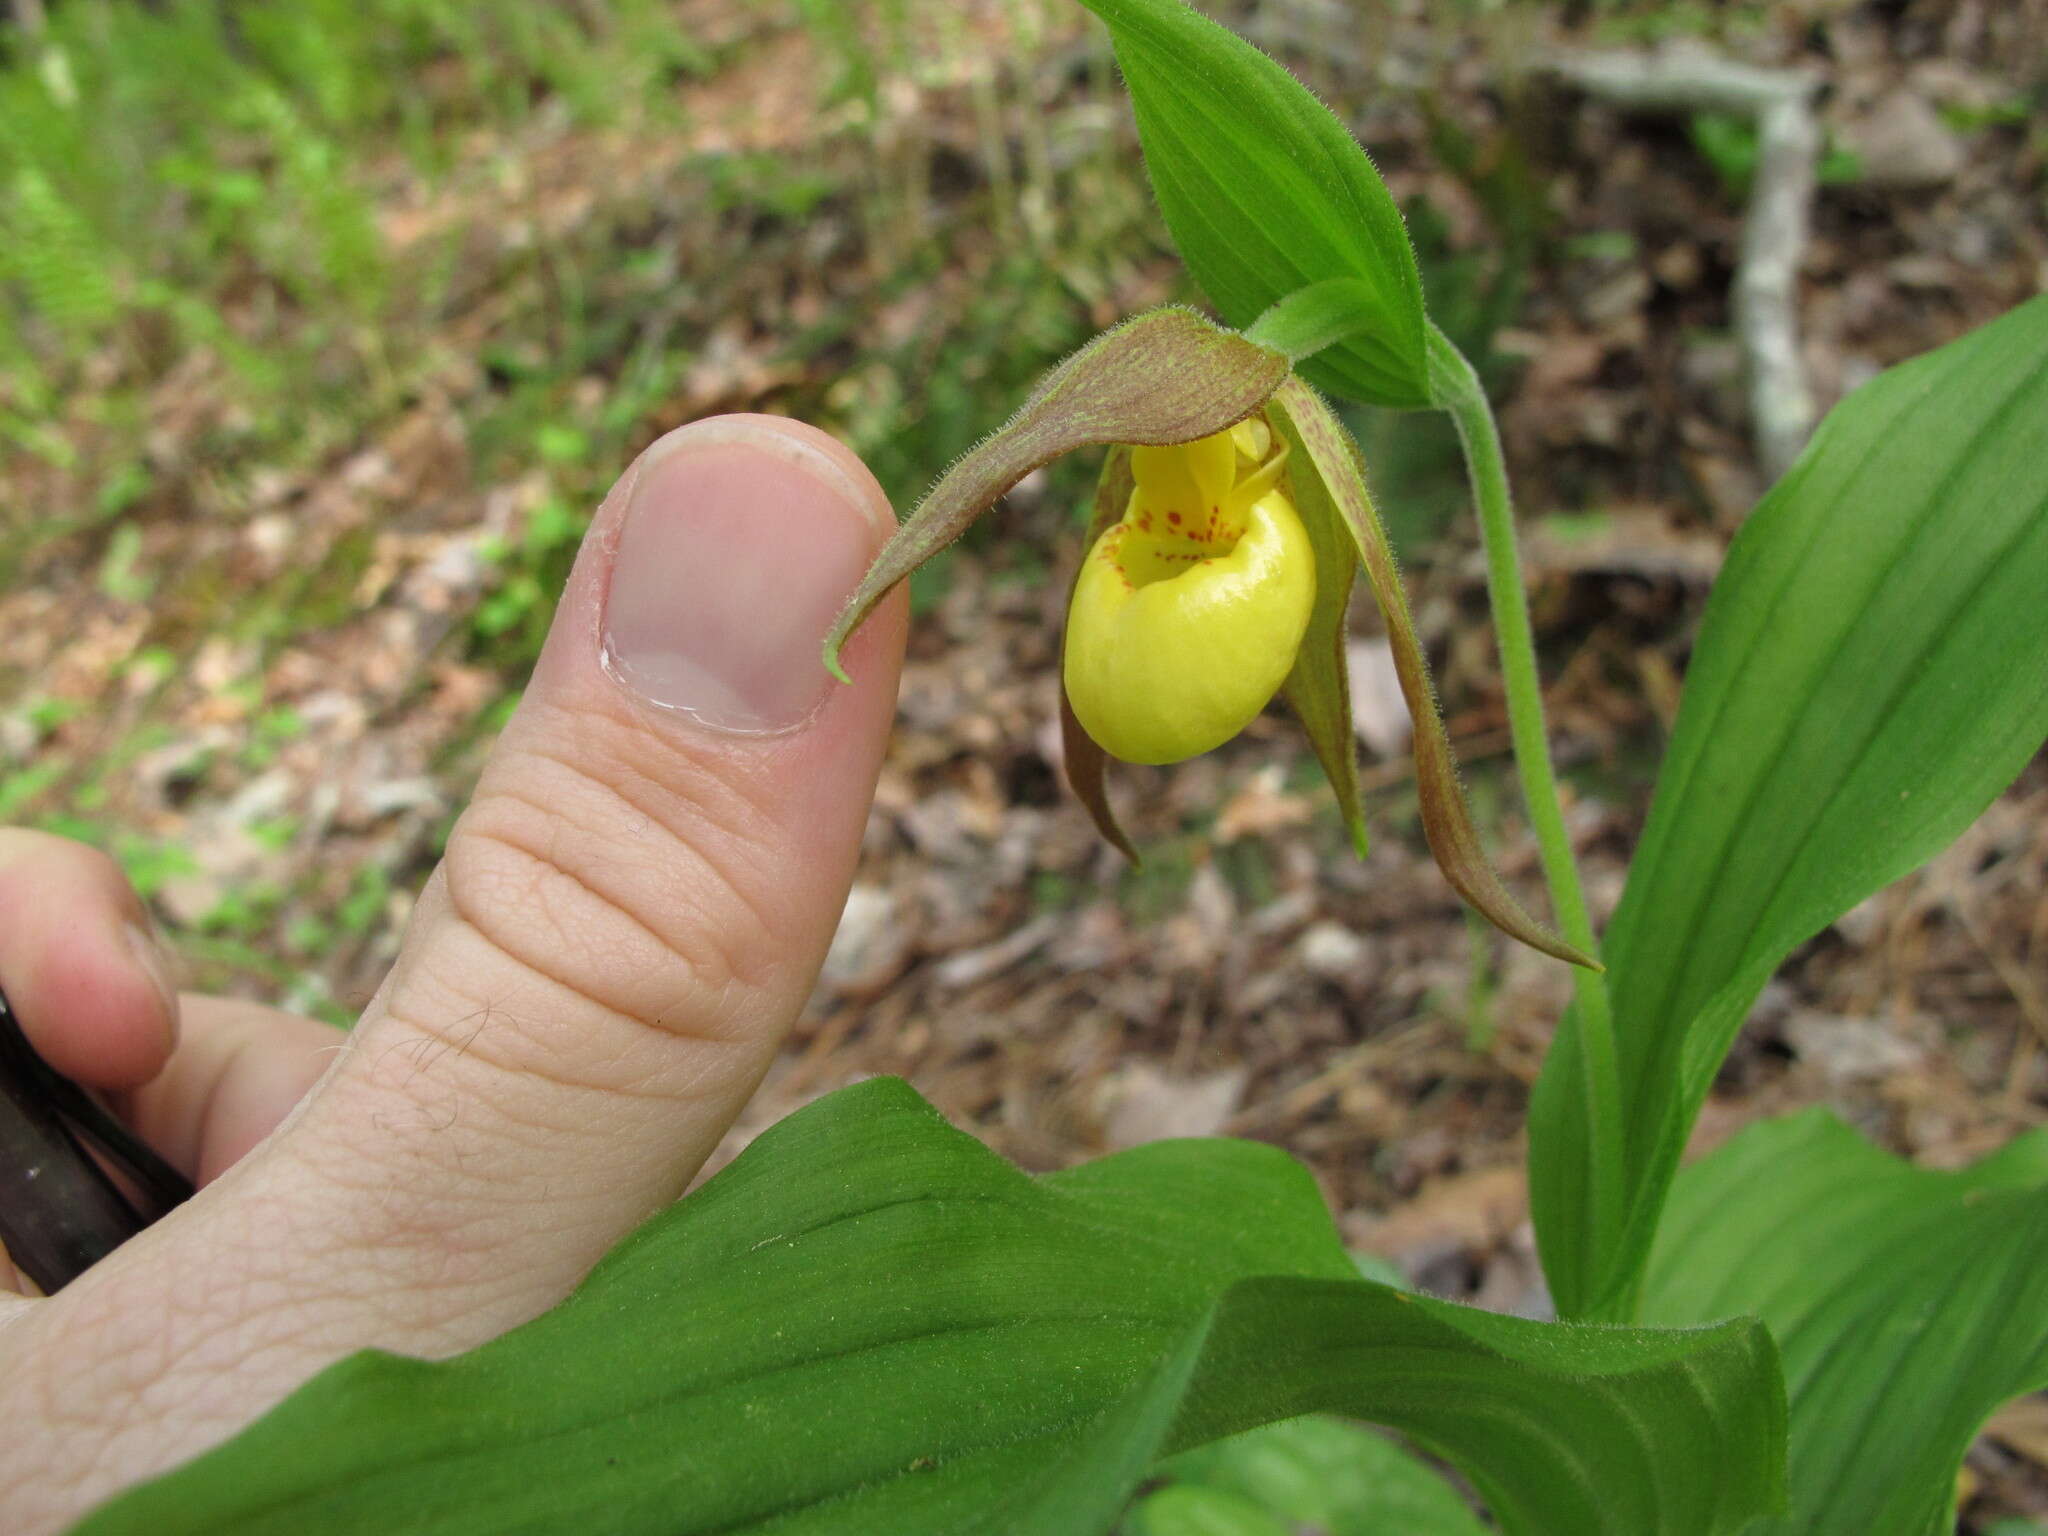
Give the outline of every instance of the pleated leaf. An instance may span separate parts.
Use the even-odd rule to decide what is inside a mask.
[[[1398,209],[1366,153],[1340,121],[1282,67],[1239,37],[1176,0],[1082,0],[1106,23],[1132,100],[1146,161],[1162,214],[1188,267],[1229,324],[1246,328],[1282,299],[1312,285],[1351,280],[1350,290],[1321,290],[1357,317],[1338,321],[1326,350],[1317,336],[1305,332],[1296,344],[1316,354],[1301,365],[1304,376],[1333,393],[1385,407],[1420,408],[1430,405],[1425,358],[1423,295],[1413,251]]]
[[[1230,1520],[1239,1520],[1247,1532],[1265,1530],[1256,1521],[1263,1518],[1289,1536],[1306,1527],[1328,1536],[1482,1536],[1485,1529],[1443,1477],[1381,1433],[1331,1418],[1313,1415],[1267,1426],[1184,1453],[1159,1470],[1173,1482],[1137,1506],[1128,1536],[1201,1536],[1209,1530],[1236,1535]]]
[[[1109,1530],[1158,1457],[1303,1411],[1382,1419],[1457,1462],[1510,1533],[1587,1536],[1733,1532],[1779,1498],[1784,1423],[1774,1348],[1752,1321],[1668,1331],[1548,1324],[1495,1316],[1358,1280],[1307,1172],[1271,1147],[1228,1141],[1163,1142],[1035,1180],[952,1128],[901,1082],[880,1079],[834,1094],[780,1123],[709,1184],[629,1237],[562,1306],[488,1346],[439,1364],[364,1352],[332,1367],[226,1445],[113,1501],[78,1526],[79,1536],[469,1536],[1089,1536]]]
[[[1738,536],[1708,605],[1667,759],[1621,904],[1605,940],[1625,1134],[1616,1210],[1594,1211],[1595,1166],[1578,1018],[1567,1016],[1546,1062],[1531,1113],[1532,1200],[1547,1275],[1565,1315],[1626,1317],[1668,1185],[1700,1104],[1762,985],[1791,950],[1855,904],[1946,846],[2018,773],[2048,736],[2048,298],[2038,298],[1960,340],[1879,376],[1840,404]]]
[[[1287,1524],[1257,1502],[1223,1490],[1176,1483],[1149,1495],[1121,1529],[1121,1536],[1296,1536],[1297,1526]]]
[[[1964,1170],[1942,1173],[1912,1166],[1875,1148],[1824,1111],[1755,1126],[1678,1176],[1647,1276],[1643,1313],[1652,1320],[1679,1325],[1739,1314],[1762,1316],[1780,1343],[1789,1394],[1789,1508],[1751,1527],[1748,1536],[1921,1536],[1954,1530],[1958,1465],[1981,1424],[2002,1402],[2048,1385],[2048,1136],[2036,1131]]]

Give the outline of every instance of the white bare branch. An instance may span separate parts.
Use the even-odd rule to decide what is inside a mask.
[[[1682,44],[1651,53],[1564,51],[1549,57],[1549,69],[1589,94],[1632,112],[1657,114],[1711,111],[1751,117],[1759,129],[1759,151],[1734,284],[1735,320],[1748,371],[1753,434],[1760,465],[1773,480],[1791,466],[1811,433],[1816,410],[1800,349],[1797,318],[1797,276],[1807,237],[1822,136],[1809,103],[1820,78],[1809,70],[1759,68],[1729,61],[1696,44]]]

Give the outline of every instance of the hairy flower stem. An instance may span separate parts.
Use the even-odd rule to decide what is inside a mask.
[[[1511,497],[1494,416],[1474,368],[1434,324],[1428,334],[1431,388],[1457,426],[1479,515],[1514,753],[1559,929],[1573,945],[1596,954],[1597,943],[1580,882],[1550,757],[1528,600],[1519,562]],[[1575,967],[1573,973],[1587,1081],[1586,1095],[1595,1123],[1596,1230],[1587,1235],[1596,1253],[1618,1236],[1623,1148],[1621,1091],[1608,993],[1603,975]]]

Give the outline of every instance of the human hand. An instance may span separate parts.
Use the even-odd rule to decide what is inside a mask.
[[[119,1488],[191,1457],[253,1419],[324,1365],[363,1346],[440,1357],[474,1346],[549,1308],[621,1237],[685,1188],[757,1084],[809,991],[847,892],[891,716],[906,624],[900,591],[861,631],[849,653],[850,688],[828,682],[818,641],[894,523],[883,493],[853,454],[821,433],[793,422],[737,415],[692,424],[656,442],[623,476],[594,517],[533,677],[416,907],[397,962],[351,1034],[243,1002],[174,995],[133,891],[103,855],[42,833],[0,832],[0,983],[38,1051],[59,1071],[110,1095],[131,1126],[202,1186],[197,1196],[48,1299],[0,1298],[0,1528],[24,1536],[61,1528]]]

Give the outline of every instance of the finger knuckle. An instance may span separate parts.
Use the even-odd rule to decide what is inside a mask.
[[[585,730],[574,756],[526,748],[514,754],[482,788],[451,838],[444,866],[450,903],[457,917],[513,962],[615,1012],[665,1027],[699,1030],[715,1027],[719,999],[772,986],[784,964],[769,874],[758,851],[760,811],[743,789],[699,762],[662,775],[605,752],[605,732]]]

